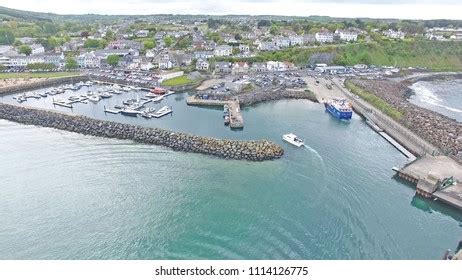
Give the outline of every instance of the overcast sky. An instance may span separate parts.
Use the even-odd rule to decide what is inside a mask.
[[[162,13],[177,14],[208,14],[221,15],[226,14],[275,15],[307,16],[312,15],[324,15],[336,17],[361,17],[384,18],[433,19],[462,19],[462,0],[445,0],[441,1],[433,0],[328,0],[219,0],[85,0],[58,1],[54,0],[0,0],[0,6],[32,11],[49,12],[64,14],[82,14],[86,13],[105,14],[158,14]]]

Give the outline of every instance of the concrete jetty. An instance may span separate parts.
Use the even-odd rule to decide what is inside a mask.
[[[399,177],[416,184],[416,194],[420,195],[427,198],[431,198],[438,200],[461,210],[462,210],[462,165],[450,157],[444,156],[434,156],[426,155],[408,164],[396,172]],[[452,177],[457,183],[446,187],[441,186],[444,179]]]
[[[230,117],[230,127],[233,128],[243,128],[244,126],[244,122],[242,114],[238,100],[233,100],[228,103],[229,107]]]
[[[204,99],[198,98],[195,96],[190,96],[186,98],[186,101],[187,105],[196,106],[223,106],[226,104],[228,104],[228,101],[224,100]]]
[[[389,135],[386,132],[382,131],[380,131],[376,132],[380,135],[396,148],[399,151],[408,158],[409,161],[413,161],[417,158],[415,156],[404,147],[396,141]]]
[[[198,98],[195,96],[189,96],[186,100],[186,104],[194,106],[220,106],[228,105],[230,114],[230,127],[235,129],[244,128],[244,121],[240,107],[239,101],[238,97],[232,100],[224,100],[204,99]]]

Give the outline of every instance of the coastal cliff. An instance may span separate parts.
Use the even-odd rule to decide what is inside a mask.
[[[279,158],[283,155],[284,151],[281,147],[267,140],[250,141],[232,140],[225,140],[199,136],[157,128],[151,128],[89,118],[84,116],[72,115],[37,109],[22,107],[0,103],[0,118],[15,122],[59,129],[82,134],[103,137],[132,140],[140,143],[164,146],[179,151],[198,153],[210,155],[228,159],[259,161],[270,160]]]

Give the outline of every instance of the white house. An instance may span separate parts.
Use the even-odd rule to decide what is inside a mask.
[[[267,70],[267,64],[263,62],[259,63],[260,62],[256,62],[252,64],[252,71],[257,72],[266,72]]]
[[[222,45],[217,47],[216,47],[214,51],[214,55],[217,56],[231,56],[232,54],[232,47],[227,45]]]
[[[28,56],[22,55],[20,56],[14,56],[10,57],[10,65],[8,66],[15,67],[25,67],[29,64],[36,63],[45,63],[44,58],[43,56]]]
[[[170,59],[160,59],[159,62],[159,68],[162,69],[169,69],[173,68],[174,64],[173,63]]]
[[[44,47],[40,44],[34,44],[30,45],[30,46],[32,50],[31,55],[41,54],[45,52],[45,51]]]
[[[249,65],[245,62],[237,62],[233,64],[232,68],[232,72],[233,74],[246,73],[249,71]]]
[[[10,66],[10,57],[4,56],[0,56],[0,65],[6,66]]]
[[[279,47],[282,48],[289,47],[290,45],[290,39],[286,37],[278,37],[274,39],[274,44]]]
[[[147,30],[140,30],[136,32],[136,36],[138,37],[142,37],[143,38],[148,37],[149,33],[149,31]]]
[[[197,59],[206,59],[204,60],[214,57],[214,52],[212,51],[198,51],[194,52],[194,58]]]
[[[303,45],[304,41],[304,40],[303,36],[292,36],[290,37],[289,38],[291,47],[292,46],[299,45]]]
[[[145,56],[148,58],[152,58],[156,56],[154,55],[156,55],[154,50],[149,50],[147,51]]]
[[[239,51],[242,53],[247,53],[251,50],[250,49],[248,45],[241,45],[243,44],[239,45]]]
[[[265,51],[273,51],[281,49],[272,42],[261,42],[257,47],[258,50]]]
[[[329,32],[319,32],[315,34],[315,38],[317,42],[324,43],[332,43],[334,39],[333,33]]]
[[[270,71],[287,71],[293,69],[295,67],[293,63],[288,62],[272,61],[268,61],[267,64],[267,70]]]
[[[100,67],[101,63],[101,62],[99,57],[95,55],[94,51],[92,51],[80,55],[77,57],[77,61],[78,65],[82,68],[93,68]]]
[[[268,61],[267,64],[267,70],[270,71],[284,71],[288,70],[288,69],[285,63],[278,61]]]
[[[208,70],[210,65],[209,65],[208,61],[207,61],[203,59],[198,59],[196,63],[196,70],[201,70],[206,71]]]
[[[4,57],[0,58],[1,60],[0,64],[7,66],[16,67],[25,67],[30,64],[37,63],[43,63],[52,64],[56,66],[60,67],[64,65],[64,54],[56,54],[54,55],[33,55],[27,56],[23,55],[19,56]]]
[[[357,41],[358,35],[357,33],[352,31],[346,30],[336,30],[335,32],[339,37],[341,41],[345,41],[348,42]]]
[[[150,69],[154,68],[154,64],[153,66],[152,62],[148,61],[144,61],[140,63],[140,69],[145,71],[149,71]]]
[[[383,34],[389,38],[394,39],[404,39],[405,35],[405,33],[399,30],[397,31],[390,29],[388,31],[384,31]]]

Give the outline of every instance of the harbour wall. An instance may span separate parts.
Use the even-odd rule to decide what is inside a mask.
[[[7,87],[0,88],[0,96],[5,95],[34,90],[36,89],[50,87],[68,83],[76,83],[82,81],[87,81],[90,79],[86,76],[75,76],[71,77],[67,77],[47,79],[27,84],[18,85]]]
[[[299,90],[276,89],[272,90],[260,90],[254,91],[247,93],[241,93],[233,95],[226,96],[215,94],[207,94],[210,99],[194,102],[200,99],[190,99],[186,102],[190,105],[221,106],[234,99],[238,98],[240,106],[251,106],[260,103],[269,101],[273,101],[285,99],[306,99],[314,102],[318,102],[315,96],[311,91]]]
[[[94,119],[88,117],[54,112],[50,111],[6,104],[0,103],[0,118],[20,123],[53,128],[88,135],[111,138],[132,140],[140,143],[164,146],[179,151],[205,154],[230,159],[257,161],[271,160],[279,158],[283,155],[284,151],[281,147],[267,140],[250,141],[234,140],[227,140],[198,136],[156,128],[152,128]]]
[[[259,103],[263,102],[280,100],[285,99],[307,99],[314,102],[317,102],[315,95],[310,91],[301,90],[281,89],[276,89],[272,90],[260,90],[255,92],[239,94],[239,101],[242,106],[250,106]]]
[[[427,154],[434,155],[440,154],[439,149],[426,141],[385,114],[365,101],[355,97],[354,94],[345,88],[343,88],[339,82],[334,79],[335,86],[351,101],[354,111],[372,121],[381,128],[398,143],[406,148],[413,154],[418,156],[422,156]]]

